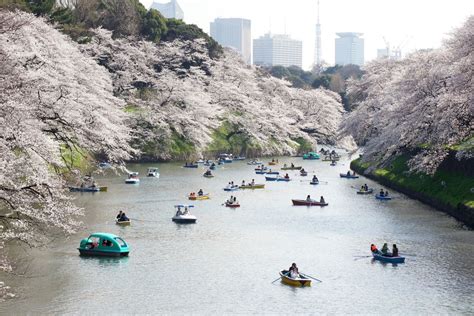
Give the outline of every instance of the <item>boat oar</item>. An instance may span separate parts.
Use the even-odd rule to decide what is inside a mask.
[[[273,281],[272,280],[271,284],[281,279],[281,276],[279,277]]]
[[[302,275],[310,278],[322,283],[323,281],[320,280],[309,275],[300,273]]]
[[[356,261],[361,259],[364,259],[372,257],[373,256],[359,256],[353,260]]]

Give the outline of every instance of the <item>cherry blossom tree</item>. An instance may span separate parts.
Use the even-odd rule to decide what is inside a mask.
[[[0,199],[1,221],[0,242],[16,240],[32,246],[42,242],[48,231],[59,230],[68,233],[75,232],[81,210],[73,204],[65,189],[65,175],[80,175],[80,171],[71,159],[67,158],[70,153],[82,154],[93,162],[94,156],[99,155],[116,164],[121,164],[124,159],[130,158],[129,130],[124,123],[123,101],[113,96],[112,83],[105,69],[92,60],[83,56],[76,44],[42,20],[25,13],[0,11],[0,68],[0,167]],[[9,269],[7,262],[3,261],[2,269]]]
[[[462,27],[454,32],[441,48],[413,53],[402,61],[378,60],[370,63],[365,67],[366,74],[359,80],[350,80],[349,92],[356,102],[357,109],[348,115],[342,126],[343,133],[352,135],[358,144],[365,146],[364,160],[376,161],[383,165],[388,163],[395,157],[405,152],[412,156],[409,165],[412,170],[433,173],[452,150],[464,142],[472,141],[474,126],[473,68],[474,60],[474,16],[471,16]],[[472,146],[461,147],[456,154],[459,159],[473,157]]]

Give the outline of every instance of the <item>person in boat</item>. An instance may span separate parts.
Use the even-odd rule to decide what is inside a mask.
[[[346,175],[349,176],[350,176],[350,170],[349,172],[348,170]]]
[[[381,250],[382,255],[386,256],[389,255],[388,248],[388,244],[386,243],[385,242]]]
[[[352,174],[354,176],[356,176],[356,172],[354,170]]]
[[[325,204],[325,200],[323,196],[320,197],[320,202],[321,204]]]
[[[251,186],[255,185],[255,181],[253,178],[250,184]]]
[[[284,177],[285,179],[289,179],[289,176],[287,172]]]
[[[307,195],[306,201],[309,202],[311,202],[312,201],[310,195]]]
[[[364,187],[365,191],[368,191],[369,189],[367,184],[364,184]]]
[[[366,191],[365,188],[365,187],[363,184],[360,189],[360,191],[363,191],[361,192]]]
[[[185,206],[184,209],[183,215],[189,214],[189,211],[187,206]]]
[[[316,175],[313,175],[312,182],[315,183],[319,181]]]
[[[231,186],[234,187],[234,183],[235,182],[231,181]]]
[[[202,189],[201,188],[198,192],[199,197],[200,196],[204,196],[202,195],[204,194]]]
[[[125,221],[129,221],[129,219],[123,211],[121,215],[121,217],[117,220],[120,222]]]
[[[117,216],[116,217],[116,218],[118,221],[121,217],[123,213],[121,210],[120,210]]]
[[[297,266],[296,263],[292,263],[291,267],[289,268],[288,273],[291,278],[295,278],[299,277],[299,271]]]
[[[273,160],[272,158],[272,162],[275,162],[274,158]]]
[[[231,197],[227,200],[227,204],[232,204],[232,203],[234,199],[234,198],[231,194]]]
[[[392,257],[397,257],[399,256],[398,249],[396,245],[397,244],[393,244],[392,251]]]
[[[306,172],[303,167],[300,171],[300,173],[305,173]]]
[[[385,196],[384,190],[382,189],[381,188],[379,195],[380,196],[382,197]]]
[[[376,244],[371,244],[371,247],[370,248],[372,253],[380,253],[380,252],[376,246],[374,245]]]
[[[237,202],[236,197],[235,195],[233,198],[233,203],[236,203]]]
[[[293,163],[291,163],[291,167],[294,168],[295,167]]]
[[[386,191],[385,192],[384,196],[387,197],[388,197],[389,193],[390,192]]]
[[[283,168],[287,168],[287,164],[285,163],[283,166]]]
[[[242,181],[242,186],[245,186],[245,180]]]

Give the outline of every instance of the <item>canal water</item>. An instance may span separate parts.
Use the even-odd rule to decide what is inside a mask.
[[[394,200],[384,202],[376,200],[373,195],[363,196],[357,195],[354,188],[366,183],[378,190],[381,186],[365,178],[352,180],[339,178],[339,173],[349,169],[348,156],[332,168],[328,162],[279,157],[280,162],[300,164],[312,175],[315,171],[322,183],[316,186],[309,185],[309,177],[300,177],[296,171],[289,171],[292,182],[266,182],[265,190],[247,190],[228,193],[221,190],[230,181],[254,180],[264,184],[265,179],[244,162],[235,162],[218,167],[212,180],[202,177],[203,169],[184,169],[178,163],[156,164],[161,174],[159,179],[142,177],[140,185],[125,185],[123,176],[107,174],[97,180],[109,190],[94,194],[76,194],[78,203],[85,208],[84,226],[78,234],[66,238],[59,236],[46,248],[18,254],[17,271],[24,272],[24,276],[7,275],[2,279],[16,290],[17,297],[0,304],[0,314],[105,313],[194,314],[280,314],[299,313],[308,314],[333,313],[370,314],[474,314],[474,232],[466,229],[458,222],[446,215],[394,191]],[[117,259],[80,257],[77,250],[80,240],[93,232],[109,232],[121,236],[131,245],[130,257]],[[177,225],[170,220],[174,213],[173,205],[187,202],[187,193],[201,189],[213,196],[209,201],[195,201],[192,211],[198,219],[195,225]],[[368,257],[370,244],[375,242],[380,248],[384,242],[397,244],[401,254],[406,254],[406,263],[397,265],[377,263]],[[293,288],[276,281],[279,270],[288,268],[295,261],[300,270],[322,281],[313,283],[311,288]],[[291,198],[304,199],[308,194],[317,199],[322,195],[330,205],[326,207],[292,206]],[[131,227],[119,227],[113,222],[118,209],[124,209],[132,221]],[[231,194],[236,195],[242,206],[237,209],[226,208],[222,204]],[[148,164],[128,165],[129,170],[145,173]]]

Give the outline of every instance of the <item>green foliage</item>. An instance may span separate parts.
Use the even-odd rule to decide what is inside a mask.
[[[332,78],[328,75],[321,75],[323,76],[316,77],[311,85],[312,85],[313,88],[318,88],[322,87],[328,89],[330,85],[331,79]]]
[[[141,108],[135,105],[131,104],[126,104],[128,105],[124,107],[123,111],[126,113],[138,113],[142,111]]]
[[[155,96],[156,98],[157,93],[156,89],[155,89],[151,87],[143,87],[145,88],[141,88],[137,89],[136,93],[136,97],[140,99],[145,101],[153,99]]]
[[[252,140],[245,132],[241,131],[238,125],[232,124],[224,120],[219,128],[215,129],[211,136],[213,140],[208,147],[207,151],[214,153],[227,152],[237,154],[239,154],[258,151],[259,146],[252,141]]]
[[[271,75],[280,79],[286,78],[290,76],[290,73],[286,67],[277,65],[279,66],[273,66],[270,70]]]
[[[56,2],[56,0],[29,0],[27,1],[26,2],[28,7],[34,14],[39,16],[42,15],[48,15],[51,13],[54,6]]]
[[[217,58],[222,55],[223,51],[222,47],[213,39],[203,31],[197,26],[193,24],[185,24],[182,20],[172,19],[167,19],[166,25],[168,30],[162,40],[168,41],[172,41],[176,39],[187,40],[194,40],[200,38],[205,39],[209,53],[210,58]]]
[[[155,42],[159,42],[164,34],[166,34],[168,30],[166,23],[167,19],[162,16],[160,12],[154,9],[150,9],[149,11],[144,14],[142,23],[141,34],[145,36],[149,40]]]
[[[399,186],[413,191],[422,193],[436,201],[438,201],[456,208],[459,204],[472,205],[474,201],[474,192],[470,192],[474,185],[474,178],[461,173],[443,171],[439,169],[432,177],[423,173],[410,173],[407,164],[409,156],[398,156],[391,164],[389,168],[380,168],[375,170],[373,174]],[[369,163],[361,163],[360,159],[352,161],[351,166],[360,171],[365,170],[372,165]]]
[[[291,140],[295,141],[299,145],[298,150],[299,154],[300,153],[308,152],[313,150],[313,146],[312,143],[303,137],[299,137]]]
[[[184,160],[195,153],[195,147],[193,143],[192,143],[183,136],[179,134],[175,131],[173,131],[171,137],[170,152],[173,158],[180,159],[184,159]]]
[[[55,171],[61,174],[69,173],[70,169],[75,169],[79,170],[84,173],[92,169],[92,159],[87,151],[81,148],[77,147],[68,148],[64,144],[60,148],[60,154],[63,160],[67,167],[67,168],[58,169]]]

